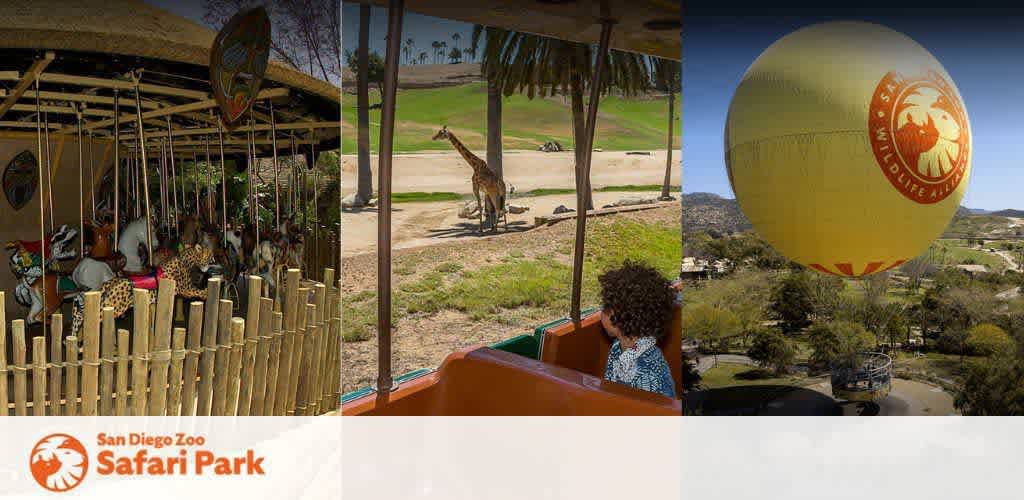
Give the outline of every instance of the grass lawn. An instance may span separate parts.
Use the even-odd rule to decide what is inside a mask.
[[[703,373],[701,383],[704,388],[711,389],[734,386],[753,385],[795,385],[800,379],[796,377],[788,376],[776,377],[756,367],[740,364],[723,362]]]
[[[571,266],[556,254],[533,257],[512,253],[501,262],[466,271],[458,262],[444,262],[435,264],[431,271],[412,280],[397,284],[393,294],[393,320],[396,325],[404,317],[450,310],[459,311],[477,321],[485,320],[511,324],[538,323],[562,316],[570,308],[568,291],[571,280]],[[681,257],[678,227],[674,228],[628,220],[607,218],[589,221],[583,281],[582,302],[586,308],[599,302],[597,277],[606,270],[628,260],[641,261],[658,269],[669,279],[676,275]],[[372,336],[376,322],[376,292],[363,292],[343,297],[343,337],[349,341],[366,340]],[[422,263],[395,261],[395,275],[411,275],[413,270]],[[571,255],[572,240],[564,240],[559,246],[558,254]]]
[[[963,246],[963,240],[956,240],[945,239],[938,240],[933,244],[936,248],[934,255],[936,259],[945,259],[949,265],[967,264],[971,263],[984,265],[988,267],[990,271],[997,272],[1001,272],[1006,266],[1005,260],[997,254],[985,250],[981,250],[974,248],[966,248]]]
[[[481,150],[485,148],[486,128],[486,86],[479,82],[454,87],[400,90],[397,97],[395,152],[451,150],[448,141],[431,141],[432,137],[442,125],[447,125],[469,149]],[[601,102],[594,147],[612,151],[665,149],[668,97],[657,99],[626,99],[616,96],[605,96]],[[503,108],[503,146],[508,149],[534,150],[546,141],[555,140],[568,148],[573,148],[569,103],[559,98],[536,98],[532,100],[517,94],[504,99]],[[356,152],[356,95],[342,94],[342,152],[348,154]],[[369,118],[371,138],[379,135],[380,109],[371,109]],[[674,146],[680,145],[681,123],[676,112]],[[370,103],[378,103],[379,98],[375,90],[371,90]],[[374,152],[379,144],[371,140],[371,147]]]

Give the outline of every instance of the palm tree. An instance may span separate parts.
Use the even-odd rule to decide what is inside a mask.
[[[455,48],[458,49],[459,47],[459,42],[462,36],[458,33],[454,33],[450,36],[455,43]]]
[[[448,54],[448,58],[450,63],[454,64],[460,62],[462,52],[458,49],[453,47]]]
[[[472,62],[472,60],[470,57],[471,52],[469,48],[461,49],[462,59],[465,62]]]
[[[427,53],[425,52],[420,52],[418,56],[418,61],[420,65],[424,64],[426,59],[427,59]]]
[[[402,51],[405,58],[407,64],[408,64],[410,56],[410,48],[407,44],[402,47]]]
[[[432,56],[433,58],[434,64],[437,64],[438,52],[440,49],[440,42],[438,41],[433,41],[431,45],[432,49],[433,47],[433,52]]]
[[[360,4],[359,37],[357,79],[357,151],[358,157],[357,180],[357,191],[352,206],[366,206],[372,197],[372,170],[370,164],[369,100],[369,32],[371,8],[368,4]]]
[[[475,62],[477,51],[478,46],[470,44],[471,46],[463,50],[464,54],[468,55],[470,62]]]
[[[650,64],[654,86],[658,89],[668,93],[668,121],[666,169],[660,199],[668,201],[673,199],[670,194],[671,173],[673,166],[672,162],[674,131],[675,94],[681,91],[681,67],[679,62],[654,57],[650,57]]]
[[[497,64],[485,65],[481,66],[482,74],[486,77],[487,85],[487,126],[486,153],[488,167],[503,181],[502,109],[503,97],[496,76]],[[489,39],[497,29],[475,25],[471,38],[470,50],[474,56],[481,40],[481,36],[486,34]]]
[[[531,99],[538,95],[545,97],[560,93],[570,95],[577,170],[582,163],[583,153],[580,148],[586,141],[584,118],[584,93],[590,81],[595,61],[593,46],[529,34],[488,28],[482,63],[484,73],[494,79],[506,97],[514,93],[524,93]],[[642,55],[612,50],[605,57],[606,76],[600,84],[602,92],[607,92],[614,87],[626,96],[648,90],[652,83],[649,69]],[[577,188],[585,192],[585,210],[593,209],[590,180],[577,177]]]
[[[409,47],[409,58],[411,62],[414,58],[415,52],[415,47],[414,40],[411,38],[407,38],[405,41],[405,45]]]

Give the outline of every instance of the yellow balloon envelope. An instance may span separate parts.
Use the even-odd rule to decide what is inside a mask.
[[[725,157],[730,181],[738,202],[757,232],[786,257],[822,272],[847,276],[861,276],[890,269],[924,252],[930,243],[944,231],[963,198],[970,172],[971,140],[969,121],[960,94],[941,64],[925,49],[906,36],[882,26],[859,22],[830,22],[806,27],[785,36],[766,49],[747,71],[732,98],[725,130]]]

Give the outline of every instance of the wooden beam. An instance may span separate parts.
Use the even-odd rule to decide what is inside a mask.
[[[340,128],[340,123],[335,121],[316,121],[314,122],[303,122],[276,124],[276,130],[302,130]],[[218,128],[186,128],[178,130],[172,132],[172,136],[185,136],[215,134]],[[232,133],[253,131],[260,132],[267,132],[271,131],[272,126],[260,124],[253,126],[243,126],[235,128]],[[134,140],[134,135],[130,134],[125,134],[124,139]],[[153,133],[158,133],[153,131],[147,131],[147,135]]]
[[[190,113],[217,107],[217,102],[213,99],[206,99],[204,100],[173,106],[164,107],[143,113],[143,119],[149,119],[162,117],[170,115]],[[265,99],[286,96],[289,94],[289,89],[285,88],[262,89],[257,95],[257,99]],[[83,130],[93,130],[110,126],[114,124],[114,120],[110,119],[94,122],[83,128]],[[123,114],[121,118],[122,122],[130,121],[136,119],[135,114]],[[63,133],[70,133],[75,131],[70,128],[66,128]]]
[[[175,149],[177,150],[179,145],[184,146],[198,146],[206,144],[201,140],[185,140],[183,141],[175,141]],[[236,139],[224,138],[224,145],[245,145],[250,142],[246,139]],[[267,146],[272,145],[272,141],[268,139],[256,139],[253,144]],[[313,144],[315,141],[308,139],[300,139],[296,138],[295,143],[304,145]],[[151,141],[147,140],[147,148],[159,148],[159,140]],[[279,149],[287,149],[288,144],[279,140],[278,145]]]
[[[36,121],[32,120],[31,122],[27,121],[0,121],[0,128],[27,128],[36,129]],[[48,127],[52,130],[60,129],[61,125],[56,123],[51,123]]]
[[[131,81],[80,76],[56,73],[46,73],[40,77],[40,81],[46,83],[56,83],[70,85],[126,90],[133,91],[135,86]],[[211,97],[205,92],[153,84],[140,83],[139,88],[141,93],[164,95],[200,100],[208,99]]]
[[[43,72],[48,65],[54,60],[55,56],[54,52],[48,50],[42,59],[35,60],[27,72],[21,76],[15,88],[9,93],[0,106],[0,119],[12,107]]]
[[[110,106],[114,106],[114,99],[110,97],[60,92],[46,91],[39,91],[40,100],[80,102],[92,104],[100,104]],[[129,107],[134,109],[136,105],[135,100],[131,98],[120,97],[117,104],[121,107]],[[142,107],[145,109],[159,109],[161,106],[158,102],[148,101],[142,101]],[[34,99],[36,94],[35,90],[28,90],[24,93],[23,98]],[[4,90],[0,90],[0,97],[6,96],[7,92]]]

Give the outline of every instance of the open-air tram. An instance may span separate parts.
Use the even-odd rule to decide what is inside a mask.
[[[581,311],[580,305],[586,212],[577,213],[572,286],[572,308],[568,318],[541,325],[529,333],[489,346],[476,346],[450,353],[438,369],[422,369],[392,379],[391,366],[391,170],[398,68],[403,16],[406,6],[417,13],[599,45],[597,54],[605,54],[611,48],[648,54],[679,61],[681,14],[679,1],[643,0],[637,3],[618,0],[553,2],[521,0],[493,0],[468,6],[465,1],[394,0],[365,2],[389,7],[379,159],[378,280],[378,377],[375,386],[342,395],[342,415],[682,415],[681,401],[601,379],[611,342],[601,325],[600,311]],[[674,376],[677,394],[681,395],[681,309],[677,300],[669,330],[659,344]],[[600,97],[597,82],[605,77],[603,59],[599,57],[591,84],[586,124],[587,136],[586,155],[578,180],[589,178],[591,153]],[[577,188],[577,206],[583,206],[583,191]]]

